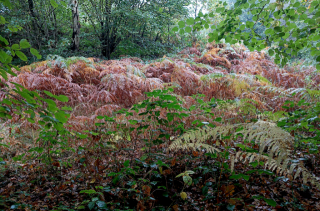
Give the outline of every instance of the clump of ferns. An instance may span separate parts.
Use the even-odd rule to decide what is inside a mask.
[[[244,98],[243,99],[237,100],[236,101],[236,105],[239,109],[240,112],[244,114],[255,115],[257,115],[258,110],[257,107],[259,104],[259,103],[252,99]]]
[[[282,111],[278,111],[274,112],[270,111],[265,111],[257,116],[261,120],[273,122],[277,122],[284,118],[287,118],[288,116],[288,112]]]
[[[230,73],[229,76],[231,78],[236,79],[240,81],[244,81],[245,82],[251,86],[258,86],[262,85],[260,83],[254,75],[244,74],[240,74]]]
[[[127,73],[132,74],[145,79],[146,77],[144,73],[136,67],[129,65],[126,67]]]
[[[203,75],[200,77],[200,81],[201,80],[205,82],[210,81],[217,79],[219,79],[225,77],[225,75],[221,73],[213,73],[209,74]]]
[[[223,150],[219,147],[221,143],[228,146],[234,144],[230,140],[239,141],[239,136],[245,145],[245,141],[253,142],[259,146],[259,152],[249,152],[240,150],[231,154],[230,153],[231,172],[234,172],[234,166],[236,162],[249,163],[256,161],[264,161],[265,168],[275,172],[280,176],[284,176],[292,179],[296,179],[301,176],[305,185],[308,182],[320,189],[320,184],[315,176],[313,176],[301,163],[293,163],[290,155],[291,155],[294,143],[294,139],[290,134],[279,127],[276,126],[276,124],[264,121],[259,121],[255,123],[243,123],[239,124],[218,126],[213,128],[204,127],[196,130],[192,130],[187,132],[172,142],[168,148],[168,151],[176,151],[180,150],[187,151],[192,150],[205,151],[209,153],[219,153]],[[206,144],[208,140],[218,140],[215,145]],[[231,137],[227,141],[222,139],[224,137]]]
[[[88,67],[95,68],[92,62],[88,59],[84,57],[75,57],[65,58],[58,55],[48,55],[46,60],[48,60],[47,63],[48,66],[51,67],[57,66],[64,69],[68,69],[71,65],[76,63],[80,60],[86,63]]]

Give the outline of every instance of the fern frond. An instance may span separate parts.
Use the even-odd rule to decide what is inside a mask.
[[[310,182],[319,188],[320,184],[314,176],[308,172],[306,168],[299,164],[291,162],[290,155],[292,145],[293,147],[294,140],[292,136],[287,132],[278,127],[273,123],[262,121],[258,121],[257,123],[241,124],[220,126],[213,128],[205,128],[189,131],[171,143],[168,150],[172,151],[183,150],[205,150],[208,152],[221,152],[218,148],[205,143],[208,140],[213,140],[217,139],[221,140],[226,136],[230,137],[230,139],[236,140],[241,133],[243,140],[253,141],[260,146],[259,153],[255,153],[239,151],[234,155],[230,155],[231,165],[231,170],[233,171],[235,162],[251,162],[263,160],[265,163],[265,168],[276,172],[277,174],[296,179],[297,177],[302,176],[304,183]],[[270,153],[267,155],[263,154],[266,150]]]
[[[265,169],[269,169],[269,170],[277,173],[277,175],[282,176],[288,177],[292,179],[297,179],[298,177],[302,177],[304,185],[308,183],[306,182],[310,182],[310,183],[318,188],[320,188],[320,183],[319,183],[317,178],[310,173],[307,169],[300,164],[296,163],[291,164],[288,169],[288,165],[291,160],[290,158],[285,159],[281,164],[278,159],[274,159],[269,156],[267,156],[255,153],[247,152],[243,152],[239,151],[236,155],[234,161],[232,158],[231,161],[231,166],[234,166],[235,161],[236,162],[252,162],[256,160],[265,162],[264,167],[265,165]]]
[[[272,83],[266,78],[260,75],[255,75],[258,80],[265,83],[269,85],[272,85]]]
[[[295,95],[294,94],[298,97],[307,101],[308,102],[316,101],[320,101],[320,90],[315,90],[303,88],[293,88],[286,90],[286,92],[291,95]]]

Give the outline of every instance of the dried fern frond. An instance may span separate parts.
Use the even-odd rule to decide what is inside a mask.
[[[233,154],[231,157],[231,170],[233,173],[234,169],[234,163],[237,162],[248,162],[250,163],[256,161],[256,160],[265,162],[265,169],[268,169],[275,172],[280,176],[284,176],[292,179],[296,179],[300,176],[303,180],[304,185],[308,182],[320,189],[320,183],[319,183],[317,178],[310,173],[309,172],[305,167],[300,164],[296,163],[290,163],[291,159],[292,158],[287,158],[282,160],[282,162],[279,162],[279,159],[274,159],[269,156],[259,154],[255,153],[246,152],[238,151],[235,156]],[[289,169],[288,167],[289,164]]]
[[[252,162],[261,160],[265,161],[265,167],[272,171],[276,171],[278,175],[283,175],[289,177],[294,174],[294,179],[301,175],[305,184],[308,181],[319,188],[320,186],[316,178],[307,171],[307,169],[300,165],[295,163],[290,163],[291,161],[290,154],[294,141],[293,137],[287,132],[278,127],[273,123],[262,121],[258,121],[257,123],[241,124],[218,126],[214,128],[206,128],[189,131],[171,143],[168,150],[172,151],[183,150],[202,150],[204,149],[208,152],[220,152],[219,148],[206,144],[207,140],[223,140],[223,138],[227,136],[234,140],[241,134],[243,140],[253,141],[260,146],[259,153],[253,153],[238,151],[235,155],[231,155],[231,171],[234,171],[234,162]],[[267,155],[263,155],[266,149],[270,153]]]
[[[255,76],[256,75],[242,74],[237,74],[231,73],[233,74],[229,74],[230,79],[231,78],[235,78],[240,81],[244,81],[245,82],[251,86],[259,86],[264,85],[260,83]]]
[[[140,70],[136,67],[129,65],[125,68],[127,68],[127,72],[134,75],[144,78],[146,78],[145,74]]]
[[[261,92],[262,90],[265,93],[274,93],[278,95],[289,97],[291,96],[287,93],[286,94],[286,90],[284,88],[272,86],[260,86],[262,87],[258,87],[256,90]]]
[[[212,74],[203,75],[200,77],[200,81],[201,80],[205,82],[212,81],[212,80],[220,78],[225,77],[225,75],[221,73],[210,73]]]
[[[222,140],[223,137],[228,136],[232,138],[236,139],[237,135],[242,134],[244,139],[251,141],[255,141],[255,143],[260,145],[260,153],[262,153],[267,147],[271,155],[277,155],[280,153],[286,153],[290,150],[290,146],[293,146],[294,141],[292,136],[287,132],[278,127],[273,123],[262,121],[258,121],[257,123],[239,124],[232,125],[220,126],[213,128],[207,128],[199,129],[195,131],[191,131],[186,133],[172,143],[169,148],[171,150],[175,148],[179,148],[179,145],[183,143],[204,143],[210,139],[218,139]],[[237,132],[235,131],[240,128],[243,129]]]

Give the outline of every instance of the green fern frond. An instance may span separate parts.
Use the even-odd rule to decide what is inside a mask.
[[[260,119],[266,119],[270,121],[275,122],[279,121],[280,119],[288,116],[288,113],[284,111],[279,111],[275,112],[269,111],[265,111],[264,113],[260,115]]]
[[[270,85],[272,85],[272,83],[266,78],[260,75],[256,75],[256,77],[259,81],[264,82]]]
[[[257,110],[256,106],[254,105],[259,105],[259,103],[252,99],[244,98],[242,99],[241,99],[237,101],[236,102],[237,107],[242,111],[246,113],[255,114]]]

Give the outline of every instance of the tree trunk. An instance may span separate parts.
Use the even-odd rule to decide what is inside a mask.
[[[28,4],[30,13],[32,18],[31,21],[32,19],[32,24],[35,30],[37,28],[36,23],[35,21],[36,17],[34,10],[34,5],[33,0],[28,0]]]
[[[77,50],[79,49],[80,39],[79,34],[80,36],[80,31],[79,14],[78,6],[79,6],[78,0],[72,0],[72,9],[73,27],[72,41],[72,45],[71,49],[73,50]]]

